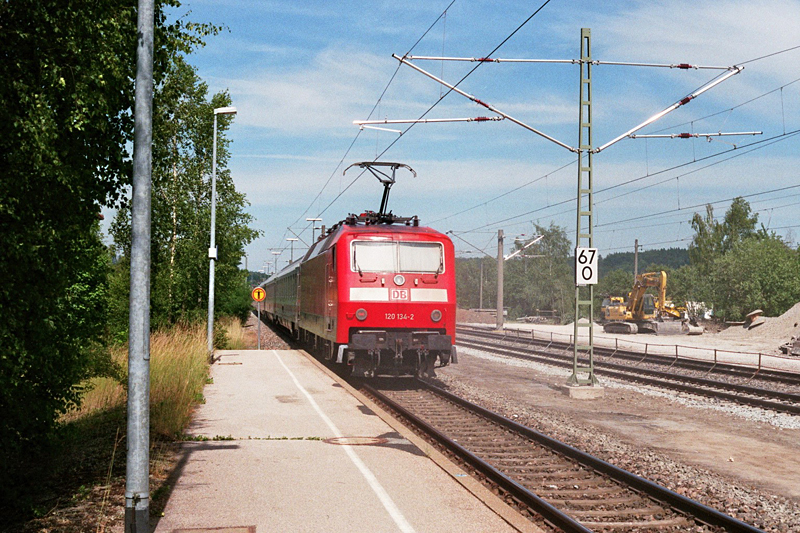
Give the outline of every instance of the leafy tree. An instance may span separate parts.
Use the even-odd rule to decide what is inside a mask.
[[[131,143],[137,30],[136,2],[99,1],[77,4],[52,0],[0,2],[0,33],[3,39],[0,82],[0,231],[5,247],[0,255],[0,391],[0,448],[0,499],[4,502],[17,495],[14,479],[22,452],[28,456],[55,426],[58,416],[79,399],[78,384],[86,377],[105,368],[98,358],[104,330],[107,256],[97,231],[98,212],[118,200],[122,186],[130,181],[131,165],[128,149]],[[170,0],[156,3],[155,77],[161,79],[166,59],[177,49],[187,50],[195,45],[202,27],[180,21],[168,25],[164,9],[179,3]]]
[[[539,242],[526,249],[522,256],[518,256],[505,262],[504,267],[504,305],[509,308],[509,316],[516,317],[532,314],[540,310],[556,311],[559,316],[569,318],[574,312],[572,305],[574,290],[572,272],[569,260],[571,245],[564,229],[551,223],[549,227],[535,226],[536,233],[544,236]],[[478,307],[479,303],[480,259],[457,260],[457,296],[460,307]],[[483,259],[484,265],[484,307],[494,307],[496,299],[496,261],[487,257]],[[524,243],[520,242],[515,245],[520,248]]]
[[[778,236],[772,235],[764,238],[750,237],[735,243],[730,251],[716,260],[713,265],[712,282],[713,301],[716,315],[731,320],[741,320],[748,312],[761,308],[767,316],[779,316],[800,300],[800,264],[798,260],[798,251],[790,249]]]
[[[152,270],[151,321],[154,327],[205,318],[208,299],[208,245],[210,240],[211,176],[214,108],[230,106],[231,101],[227,93],[218,93],[209,98],[207,85],[200,80],[194,68],[180,55],[173,58],[163,82],[157,89],[155,96],[151,266]],[[215,268],[215,310],[220,314],[233,314],[245,317],[250,307],[245,272],[237,268],[246,246],[258,233],[248,227],[252,219],[244,212],[247,202],[244,196],[236,191],[227,165],[230,143],[225,134],[231,122],[230,116],[218,115],[216,234],[219,253]],[[130,249],[130,218],[128,209],[121,209],[112,227],[115,242],[128,258]],[[118,327],[127,328],[127,312],[117,320]],[[121,264],[123,272],[130,266],[126,258]]]
[[[483,308],[494,308],[496,304],[496,294],[497,278],[496,259],[489,257],[481,258],[456,258],[456,280],[457,300],[459,308],[480,308],[480,287],[481,261],[483,264]]]
[[[689,255],[687,249],[675,248],[647,250],[639,253],[639,272],[652,271],[649,269],[643,269],[641,265],[658,264],[666,266],[670,268],[677,268],[690,263]],[[599,264],[599,277],[602,279],[606,274],[615,270],[622,270],[632,274],[634,271],[634,252],[617,252],[600,257]]]
[[[757,231],[756,226],[758,219],[757,214],[752,213],[748,202],[740,197],[736,197],[728,209],[722,222],[718,222],[715,218],[711,204],[707,204],[705,217],[695,213],[691,221],[692,226],[696,233],[689,247],[689,254],[691,262],[703,275],[708,274],[712,265],[715,260],[729,251],[739,242],[750,237],[766,237],[766,230]]]
[[[632,273],[618,269],[609,272],[599,280],[594,290],[595,299],[594,303],[595,311],[595,315],[599,317],[600,306],[604,297],[611,296],[617,296],[626,298],[633,286],[634,277]]]

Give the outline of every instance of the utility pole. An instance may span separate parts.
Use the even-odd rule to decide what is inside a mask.
[[[594,61],[591,57],[591,31],[587,28],[581,28],[581,59],[552,60],[548,59],[515,59],[463,57],[400,56],[392,54],[398,61],[497,115],[492,117],[433,119],[354,121],[356,125],[389,124],[439,122],[481,122],[489,120],[507,120],[578,155],[578,175],[575,271],[576,276],[575,293],[574,361],[572,375],[567,383],[572,386],[597,385],[593,365],[593,285],[597,283],[598,250],[593,246],[593,177],[592,156],[627,138],[637,138],[634,134],[742,71],[744,66],[704,66],[685,63],[673,64],[637,63],[613,61]],[[517,119],[417,66],[414,61],[456,61],[550,63],[579,64],[580,68],[579,123],[579,137],[577,147],[572,147]],[[707,83],[646,120],[598,147],[594,147],[592,136],[592,124],[591,71],[595,65],[609,65],[677,68],[683,70],[698,69],[727,70]],[[498,328],[502,326],[502,251],[498,260]],[[585,343],[579,343],[579,328],[589,328]],[[695,138],[694,133],[669,134],[670,138]],[[762,132],[735,132],[727,135],[756,135]],[[498,247],[502,245],[502,231],[498,231]],[[703,136],[716,134],[697,134]]]
[[[573,334],[573,371],[567,383],[572,386],[597,385],[598,381],[594,375],[593,354],[593,284],[583,285],[578,282],[578,249],[585,245],[590,249],[593,248],[593,177],[592,156],[594,151],[592,143],[591,52],[590,44],[591,36],[590,28],[581,28],[581,43],[579,117],[579,144],[576,240],[576,262],[575,311]],[[579,331],[583,328],[587,329],[586,341],[581,343]],[[587,319],[585,323],[581,323],[581,318]],[[586,358],[581,361],[582,354]]]
[[[638,239],[635,239],[635,245],[634,266],[634,279],[639,276],[638,275],[638,251],[639,247],[638,243]]]
[[[483,257],[481,257],[480,262],[480,273],[479,296],[479,309],[483,309],[483,293],[484,271],[484,266]]]
[[[504,319],[503,314],[503,309],[504,259],[504,245],[503,247],[504,234],[501,228],[498,232],[498,244],[497,267],[497,312],[496,329],[501,330],[503,329],[503,323]]]
[[[135,88],[132,220],[131,270],[130,281],[127,428],[127,447],[124,530],[129,533],[149,533],[149,435],[150,414],[149,407],[150,385],[150,274],[152,139],[154,0],[138,0],[137,70]]]

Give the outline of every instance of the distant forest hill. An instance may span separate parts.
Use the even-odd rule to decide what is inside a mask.
[[[670,248],[668,249],[663,249],[643,251],[639,253],[638,263],[639,267],[639,273],[649,271],[647,266],[652,265],[664,266],[675,269],[690,263],[688,250],[681,248]],[[621,270],[632,273],[634,272],[634,252],[623,252],[621,253],[612,253],[599,259],[599,276],[602,277],[614,270]]]

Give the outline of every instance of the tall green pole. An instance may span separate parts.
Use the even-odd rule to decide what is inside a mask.
[[[579,131],[579,156],[577,202],[576,249],[582,247],[593,248],[593,201],[592,146],[591,53],[591,32],[589,28],[581,28],[581,39]],[[568,385],[593,385],[598,383],[594,375],[593,358],[593,285],[578,285],[576,276],[575,299],[575,314],[573,340],[573,372],[568,381]],[[587,342],[582,342],[580,331],[588,328]],[[580,323],[582,318],[588,319],[588,323]],[[576,270],[578,265],[576,255]]]

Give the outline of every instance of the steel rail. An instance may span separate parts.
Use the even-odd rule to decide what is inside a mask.
[[[800,395],[769,390],[681,375],[676,375],[654,370],[642,369],[612,363],[595,361],[595,367],[600,375],[628,381],[633,381],[649,385],[708,397],[724,399],[736,403],[792,414],[800,414]],[[462,339],[457,342],[465,346],[519,358],[531,359],[556,366],[568,367],[572,365],[570,357],[538,351],[532,348],[502,347],[478,341],[466,341]],[[749,397],[727,392],[719,389],[727,389],[750,395]],[[780,399],[795,403],[789,404],[775,401],[771,399]],[[702,385],[709,388],[681,383],[681,381]]]
[[[800,374],[796,373],[777,370],[766,370],[750,366],[680,358],[674,355],[657,354],[612,347],[594,346],[594,354],[604,357],[623,358],[634,360],[640,360],[646,356],[649,361],[672,367],[676,366],[684,368],[708,372],[712,370],[725,374],[742,377],[757,378],[764,381],[771,381],[786,384],[800,386]],[[572,347],[572,343],[566,342],[500,334],[483,329],[460,325],[456,330],[464,334],[509,341],[525,341],[529,344],[567,349]]]
[[[441,432],[387,396],[367,384],[362,384],[363,388],[408,420],[444,447],[513,496],[516,499],[526,505],[556,526],[568,533],[590,533],[593,531],[587,528],[571,517],[504,474],[468,450],[463,446],[449,438]],[[419,381],[427,387],[431,386]]]
[[[584,466],[612,479],[624,486],[630,487],[673,509],[711,526],[719,527],[734,533],[763,533],[761,530],[716,510],[611,464],[473,403],[442,389],[418,380],[420,384],[432,392],[452,402],[477,415],[485,418],[506,429],[530,439],[557,453],[564,455]],[[507,490],[505,485],[507,481],[515,492],[511,494],[527,505],[529,500],[545,508],[565,524],[575,524],[580,529],[571,529],[560,523],[552,522],[566,531],[591,531],[535,494],[509,478],[459,444],[453,441],[400,405],[370,386],[364,385],[369,392],[390,406],[467,462],[490,479]],[[552,521],[552,517],[541,513],[548,520]],[[531,508],[539,512],[538,508],[531,505]],[[495,479],[503,481],[503,485]]]

